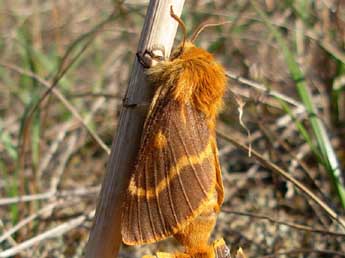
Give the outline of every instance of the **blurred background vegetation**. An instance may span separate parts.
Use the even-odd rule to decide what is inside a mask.
[[[104,173],[122,102],[147,6],[147,1],[87,0],[78,1],[64,0],[1,0],[0,6],[0,257],[82,257],[91,224],[97,196]],[[228,90],[219,122],[219,128],[239,141],[246,143],[307,187],[341,219],[345,213],[345,194],[343,181],[345,166],[345,0],[291,0],[287,1],[255,0],[192,0],[186,2],[182,17],[190,33],[205,20],[232,22],[223,26],[209,28],[202,33],[196,43],[214,54],[228,72]],[[225,201],[213,237],[224,237],[234,251],[240,245],[250,257],[345,257],[345,230],[339,221],[330,218],[329,213],[300,191],[290,182],[262,166],[252,157],[234,147],[222,136],[218,140],[226,192]],[[172,239],[154,245],[122,248],[121,257],[136,257],[159,250],[169,251],[176,244]],[[238,106],[244,104],[242,121],[250,131],[250,137],[240,124]],[[179,31],[176,41],[182,38]]]

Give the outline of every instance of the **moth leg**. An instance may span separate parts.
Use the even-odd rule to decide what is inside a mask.
[[[150,50],[146,50],[142,52],[139,52],[136,54],[139,62],[144,68],[150,68],[154,66],[160,62],[165,61],[165,51],[164,47],[160,46],[155,46]]]
[[[150,102],[133,103],[132,103],[125,97],[122,101],[122,106],[125,108],[135,108],[140,112],[144,112],[142,113],[146,114],[148,109],[149,109],[150,105],[151,105]]]

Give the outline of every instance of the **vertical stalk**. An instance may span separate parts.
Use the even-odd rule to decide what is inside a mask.
[[[93,226],[86,249],[86,258],[93,258],[97,257],[108,258],[116,257],[122,241],[121,232],[121,216],[123,199],[129,179],[133,162],[137,154],[144,121],[146,114],[136,108],[128,108],[124,107],[120,115],[119,127],[116,135],[114,139],[106,173],[104,179],[101,192],[99,197]],[[154,46],[163,46],[165,49],[165,54],[169,55],[173,43],[177,28],[177,22],[170,17],[170,6],[172,5],[176,14],[180,16],[184,4],[184,0],[151,0],[149,4],[138,47],[138,51],[149,49]],[[136,61],[132,70],[126,95],[124,99],[128,104],[135,104],[149,102],[153,94],[153,89],[146,84],[142,66]]]

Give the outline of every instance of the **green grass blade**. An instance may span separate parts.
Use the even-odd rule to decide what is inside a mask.
[[[0,119],[0,145],[2,145],[11,159],[15,161],[17,160],[17,152],[16,147],[12,138],[4,129],[1,124],[2,122]]]
[[[291,118],[294,123],[295,123],[296,127],[304,139],[308,144],[310,147],[312,151],[318,158],[318,160],[322,159],[322,157],[320,155],[319,151],[313,142],[311,137],[310,137],[308,132],[307,130],[301,122],[297,119],[288,105],[282,99],[278,99],[283,109]]]
[[[290,73],[296,84],[297,91],[307,111],[312,130],[315,136],[318,148],[321,154],[323,161],[322,163],[329,174],[340,201],[343,208],[345,208],[345,191],[341,176],[342,175],[338,161],[324,126],[317,114],[317,111],[312,101],[312,96],[306,83],[304,77],[304,75],[295,59],[294,55],[290,50],[287,43],[279,31],[273,26],[268,17],[261,9],[255,0],[250,0],[253,6],[260,17],[273,35],[277,41],[284,55]]]

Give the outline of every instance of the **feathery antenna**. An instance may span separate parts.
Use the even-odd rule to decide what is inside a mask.
[[[186,39],[187,35],[187,33],[185,25],[183,21],[175,14],[173,10],[173,6],[171,4],[170,9],[170,14],[172,18],[176,20],[182,29],[183,31],[183,39],[180,53],[179,54],[179,55],[182,54],[182,53],[184,49]]]
[[[224,21],[226,22],[213,23],[209,23],[205,22],[198,26],[198,27],[194,33],[193,34],[191,38],[191,42],[194,42],[195,40],[203,30],[209,27],[221,26],[222,25],[232,23],[229,21]]]

